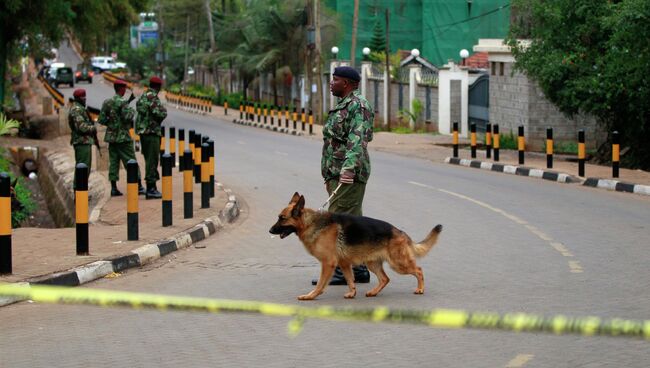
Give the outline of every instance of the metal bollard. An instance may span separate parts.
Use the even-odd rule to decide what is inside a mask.
[[[313,112],[310,108],[309,113],[309,135],[313,135],[313,125],[314,121]]]
[[[459,144],[458,129],[458,122],[454,122],[453,125],[453,157],[456,158],[458,157]]]
[[[194,155],[195,149],[195,130],[189,130],[188,137],[188,144],[190,152]],[[193,173],[193,166],[188,166]]]
[[[193,162],[192,152],[189,149],[184,152],[184,158],[181,164],[184,170],[183,173],[183,181],[184,203],[184,217],[185,219],[193,217],[193,184],[192,180]]]
[[[491,134],[492,127],[490,123],[486,123],[486,132],[485,136],[486,144],[486,158],[491,158],[492,144],[492,132]]]
[[[215,195],[215,189],[214,191],[215,183],[215,168],[214,145],[214,141],[210,139],[207,142],[209,146],[209,159],[210,181],[210,196],[212,199]]]
[[[295,105],[293,108],[292,118],[293,122],[293,130],[296,130],[297,128],[297,118],[298,120],[297,112],[297,108]]]
[[[552,168],[553,166],[553,129],[549,127],[550,128],[547,128],[546,151],[547,161],[547,168]]]
[[[139,226],[138,203],[138,165],[136,161],[132,159],[127,162],[127,233],[129,241],[134,241],[139,239]]]
[[[620,153],[620,147],[619,134],[617,130],[612,133],[612,178],[619,178]]]
[[[494,157],[494,161],[497,162],[499,161],[500,138],[499,133],[499,128],[498,124],[494,124],[496,125],[493,125],[493,141]]]
[[[477,141],[476,138],[476,124],[471,122],[470,126],[470,130],[471,148],[471,158],[476,158]]]
[[[243,102],[240,102],[239,108],[240,116],[240,120],[243,120]]]
[[[261,114],[262,116],[261,107],[261,103],[257,103],[256,106],[257,119],[257,123],[260,123],[261,121]]]
[[[175,127],[170,127],[169,130],[169,153],[171,157],[171,166],[173,169],[176,165],[175,166],[176,158],[176,134]]]
[[[165,130],[166,130],[164,126],[161,126],[160,148],[160,157],[162,157],[162,155],[166,153],[166,143],[165,134],[166,134]]]
[[[83,163],[78,163],[75,168],[75,213],[76,235],[76,255],[89,255],[89,228],[88,221],[89,217],[88,212],[88,166]]]
[[[179,140],[178,144],[179,154],[178,160],[179,164],[179,172],[183,172],[184,168],[182,164],[183,160],[183,156],[185,149],[185,133],[184,129],[179,129]]]
[[[585,159],[586,155],[585,148],[585,132],[582,128],[578,133],[578,174],[581,178],[585,176]]]
[[[265,126],[267,123],[267,119],[268,109],[267,104],[264,104],[263,106],[264,124]]]
[[[525,126],[521,125],[518,128],[518,144],[519,164],[524,164],[524,156],[525,146],[524,131],[524,127]]]
[[[207,143],[203,143],[201,147],[201,208],[210,208],[210,181],[209,158],[209,146]]]
[[[288,105],[285,105],[285,128],[289,129],[289,110]]]
[[[202,140],[201,134],[195,134],[194,147],[194,179],[196,184],[200,183],[201,175],[201,138]]]
[[[228,102],[226,101],[224,101],[224,115],[226,115],[227,117],[228,113]]]
[[[0,274],[12,274],[12,235],[11,212],[11,179],[7,173],[2,172],[0,175]]]
[[[172,215],[172,195],[173,191],[172,184],[172,165],[173,159],[170,154],[164,154],[162,157],[162,226],[164,227],[171,226],[173,222]]]
[[[301,120],[302,126],[301,124],[301,129],[304,133],[306,126],[306,118],[305,109],[303,106],[301,109]]]
[[[276,107],[275,105],[271,105],[270,120],[270,126],[273,126],[274,124],[275,117]]]

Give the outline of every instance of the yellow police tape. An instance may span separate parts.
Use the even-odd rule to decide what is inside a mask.
[[[301,330],[305,319],[309,318],[345,321],[384,322],[416,324],[439,328],[460,328],[552,333],[557,334],[577,334],[588,336],[634,337],[650,340],[650,320],[641,321],[618,319],[604,321],[597,317],[586,317],[576,318],[559,315],[550,317],[521,313],[501,314],[485,312],[469,312],[460,310],[438,309],[421,311],[393,309],[382,306],[369,309],[324,306],[318,307],[310,307],[249,301],[226,300],[113,291],[93,289],[21,284],[0,284],[0,296],[32,300],[37,302],[61,304],[80,304],[110,307],[125,307],[135,309],[154,309],[162,311],[197,311],[215,313],[257,313],[269,316],[293,317],[288,326],[289,334],[295,337]]]

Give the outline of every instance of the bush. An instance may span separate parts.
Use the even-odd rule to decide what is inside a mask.
[[[23,178],[19,178],[15,187],[16,197],[23,207],[20,211],[12,211],[11,214],[12,228],[18,228],[22,222],[28,218],[31,213],[35,210],[36,204],[32,199],[30,190],[23,184]],[[13,183],[15,179],[15,175],[11,171],[11,163],[7,158],[7,154],[6,150],[0,147],[0,172],[8,173],[10,177],[11,183]]]

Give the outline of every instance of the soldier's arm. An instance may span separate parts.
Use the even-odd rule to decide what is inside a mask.
[[[354,178],[355,168],[361,167],[361,161],[362,153],[367,143],[365,139],[368,134],[367,130],[368,130],[367,124],[364,123],[364,115],[361,106],[357,103],[351,103],[349,107],[348,124],[348,131],[346,147],[346,155],[341,170],[341,175]]]
[[[74,115],[74,121],[76,128],[79,132],[86,133],[86,135],[92,134],[96,132],[96,128],[94,124],[93,124],[89,121],[79,112]]]
[[[108,117],[107,119],[108,111],[108,107],[106,103],[107,102],[104,102],[100,111],[100,113],[97,120],[97,123],[105,126],[107,125]]]
[[[152,102],[151,109],[150,109],[152,117],[156,122],[160,123],[165,119],[167,115],[167,111],[161,101],[158,97],[155,97]]]

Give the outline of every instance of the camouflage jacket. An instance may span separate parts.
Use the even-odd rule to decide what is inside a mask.
[[[135,113],[126,100],[116,94],[112,97],[104,101],[101,110],[97,123],[107,126],[106,133],[104,139],[106,143],[114,143],[131,142],[132,140],[129,131],[132,127]]]
[[[94,136],[96,133],[96,128],[93,122],[90,118],[84,106],[78,102],[73,102],[68,114],[68,121],[71,132],[71,145],[86,144],[94,145]]]
[[[167,113],[166,109],[159,98],[157,92],[152,89],[148,89],[139,99],[136,104],[137,116],[135,126],[135,130],[137,134],[149,134],[161,136],[161,131],[160,127],[162,122],[166,117]]]
[[[355,90],[339,101],[335,108],[329,111],[328,118],[323,128],[323,137],[324,143],[322,151],[321,168],[322,175],[325,180],[338,179],[342,171],[347,171],[354,176],[354,182],[366,183],[370,174],[370,161],[367,149],[368,142],[373,139],[373,129],[374,113],[368,101],[362,96],[358,90]]]

